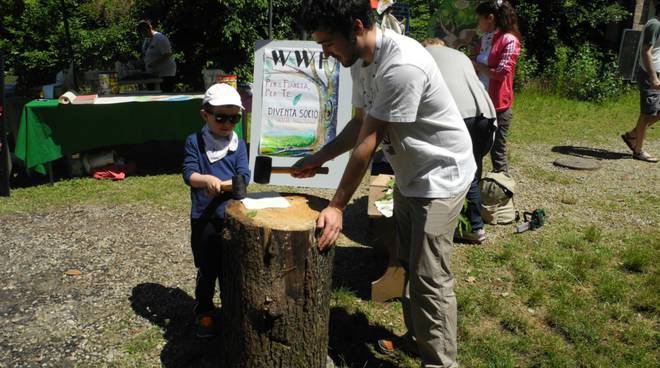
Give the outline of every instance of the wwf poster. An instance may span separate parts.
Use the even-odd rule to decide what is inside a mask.
[[[327,58],[319,48],[272,48],[268,47],[264,52],[264,64],[262,90],[262,117],[260,149],[258,153],[273,156],[303,156],[315,153],[327,142],[335,138],[337,122],[337,102],[340,65],[335,58]]]
[[[256,155],[272,156],[274,166],[292,166],[298,159],[316,153],[325,145],[334,139],[351,117],[351,82],[349,69],[344,67],[335,59],[324,54],[320,45],[310,41],[290,41],[259,41],[256,48],[255,61],[250,152],[251,165]],[[271,176],[271,184],[332,188],[337,186],[347,160],[347,155],[343,155],[325,165],[330,168],[330,174],[304,179],[295,179],[287,175],[280,174]]]

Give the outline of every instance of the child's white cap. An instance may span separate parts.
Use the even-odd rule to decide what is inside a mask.
[[[244,109],[239,93],[231,86],[227,84],[223,83],[216,83],[207,89],[204,96],[203,101],[203,105],[209,104],[213,106],[232,105],[240,107],[242,109]]]

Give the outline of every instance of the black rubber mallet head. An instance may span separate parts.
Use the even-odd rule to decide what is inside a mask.
[[[270,177],[272,173],[279,174],[289,174],[293,172],[293,169],[290,167],[272,167],[272,158],[267,156],[257,156],[255,160],[254,173],[254,182],[261,184],[268,184],[270,181]],[[319,167],[314,171],[318,174],[328,174],[330,170],[326,167]]]
[[[247,195],[247,185],[245,179],[243,175],[237,175],[232,178],[232,185],[223,185],[220,189],[224,192],[231,192],[232,199],[239,200],[244,199]]]

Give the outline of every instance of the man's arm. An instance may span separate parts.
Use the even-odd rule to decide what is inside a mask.
[[[297,178],[304,178],[316,175],[313,169],[321,166],[326,162],[346,152],[355,146],[359,136],[363,118],[363,109],[356,109],[353,117],[336,137],[322,148],[319,152],[299,160],[292,167],[294,170],[291,175]]]
[[[642,46],[642,51],[641,55],[643,64],[646,71],[648,75],[652,90],[653,89],[660,89],[660,80],[658,76],[652,61],[652,53],[653,45],[644,43]]]
[[[343,210],[361,182],[368,167],[373,154],[383,137],[389,123],[367,116],[362,124],[356,144],[352,152],[338,188],[333,198],[328,207],[322,211],[317,222],[317,228],[323,229],[318,245],[320,250],[324,250],[336,241],[342,228],[343,214]]]

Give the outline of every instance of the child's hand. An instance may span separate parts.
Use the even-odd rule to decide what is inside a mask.
[[[214,197],[220,194],[222,190],[221,191],[222,184],[221,180],[214,176],[210,175],[207,176],[206,185],[206,195],[210,197]]]

